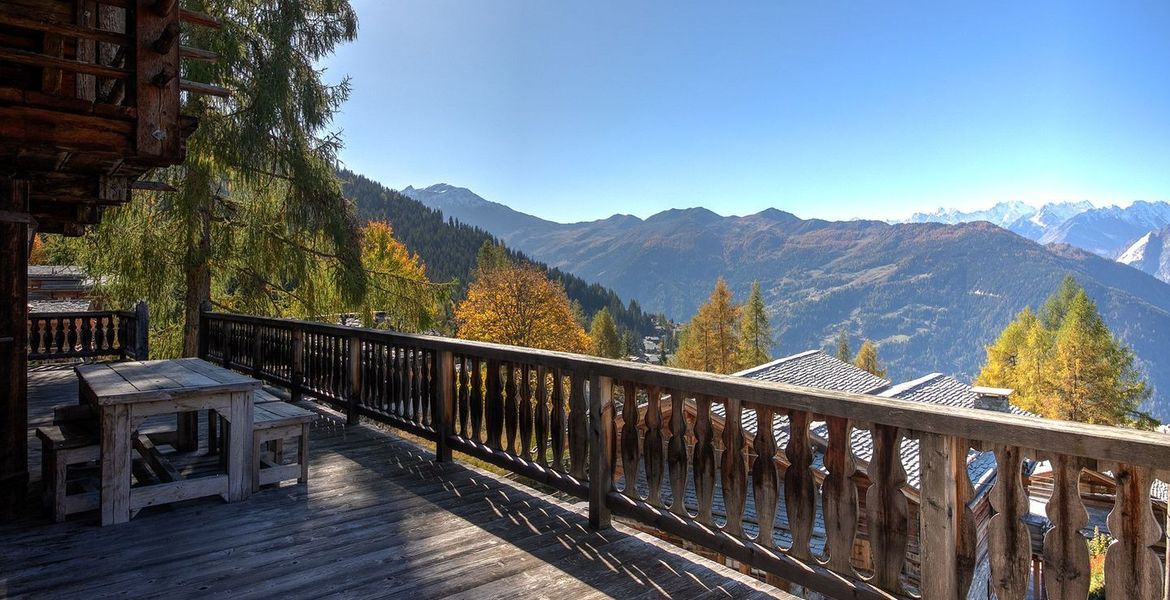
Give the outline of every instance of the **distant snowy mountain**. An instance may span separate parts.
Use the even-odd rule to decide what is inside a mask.
[[[409,186],[401,191],[402,194],[431,208],[441,211],[447,217],[453,217],[462,222],[475,225],[497,236],[505,238],[519,231],[543,231],[557,224],[537,217],[516,211],[505,205],[487,200],[468,189],[441,183],[424,188]]]
[[[1118,262],[1129,265],[1154,276],[1163,281],[1170,283],[1170,227],[1166,227],[1156,231],[1150,231],[1135,241],[1117,258]]]
[[[1170,203],[1136,201],[1126,208],[1112,206],[1084,211],[1049,229],[1038,241],[1043,244],[1056,243],[1066,243],[1111,259],[1119,257],[1139,238],[1152,231],[1159,230],[1170,225]]]
[[[1078,202],[1063,202],[1046,204],[1031,214],[1020,218],[1005,227],[1018,234],[1033,240],[1038,240],[1050,229],[1058,226],[1074,216],[1094,208],[1090,202],[1086,201]]]
[[[1005,228],[1010,224],[1022,218],[1028,217],[1036,213],[1035,208],[1021,201],[999,202],[989,209],[966,212],[955,209],[940,208],[936,211],[928,213],[915,213],[905,222],[916,223],[938,223],[951,224],[986,221]]]

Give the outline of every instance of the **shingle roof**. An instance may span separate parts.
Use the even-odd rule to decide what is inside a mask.
[[[870,393],[890,385],[890,381],[884,378],[878,377],[818,350],[813,350],[782,358],[735,374],[737,375],[763,381],[770,381],[837,391],[861,393]]]
[[[85,278],[86,274],[83,268],[78,266],[58,265],[29,265],[26,272],[30,276],[43,277],[48,276],[78,278]]]
[[[90,299],[63,299],[59,300],[29,300],[27,304],[30,313],[51,313],[74,312],[82,312],[90,310],[92,304]]]

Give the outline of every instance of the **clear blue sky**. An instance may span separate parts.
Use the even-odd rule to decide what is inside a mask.
[[[895,217],[940,206],[974,208],[1013,198],[1033,203],[1084,198],[1100,204],[1170,199],[1170,1],[1144,2],[924,2],[643,2],[511,0],[354,0],[360,19],[359,39],[326,62],[329,79],[350,75],[354,91],[337,122],[347,142],[341,157],[348,167],[396,188],[444,182],[470,188],[486,198],[559,222],[601,218],[617,212],[645,216],[670,207],[705,206],[723,214],[748,214],[773,206],[810,218]]]

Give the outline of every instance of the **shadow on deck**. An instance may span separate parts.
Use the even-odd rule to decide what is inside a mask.
[[[433,453],[395,435],[364,426],[346,428],[323,418],[313,429],[309,485],[264,490],[247,501],[233,504],[203,500],[145,510],[128,524],[98,528],[95,516],[84,515],[56,525],[31,500],[23,520],[0,526],[0,596],[85,597],[219,597],[474,598],[532,597],[580,600],[593,597],[656,598],[790,597],[752,578],[620,525],[603,533],[588,530],[584,503],[570,504],[473,467],[433,461]],[[30,372],[30,421],[33,427],[48,420],[49,406],[76,401],[76,382],[70,369],[46,368]],[[39,449],[33,451],[31,471],[39,474]]]

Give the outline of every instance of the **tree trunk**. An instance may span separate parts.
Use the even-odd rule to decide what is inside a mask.
[[[198,341],[200,310],[205,301],[210,301],[211,276],[209,262],[211,250],[211,218],[210,211],[206,206],[198,211],[194,219],[195,231],[187,250],[186,264],[187,268],[186,279],[186,293],[184,305],[185,317],[183,336],[183,356],[190,357],[198,356],[199,340]]]

